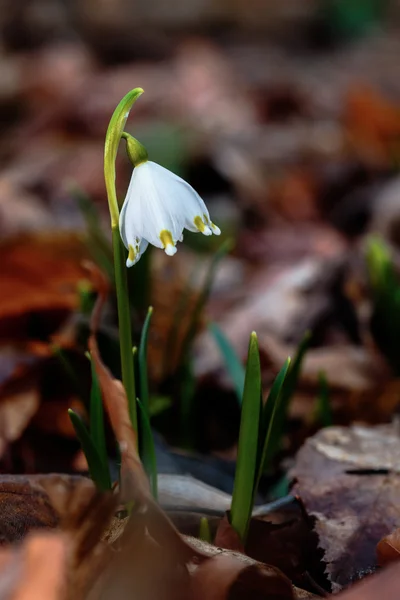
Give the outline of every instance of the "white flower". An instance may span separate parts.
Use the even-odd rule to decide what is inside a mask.
[[[170,257],[176,253],[176,243],[183,240],[183,228],[193,232],[200,232],[205,235],[220,234],[220,229],[211,222],[208,210],[204,202],[197,192],[184,180],[156,163],[149,161],[145,161],[135,166],[125,200],[120,215],[119,224],[122,241],[129,252],[127,262],[128,267],[134,265],[145,251],[149,243],[164,250]]]

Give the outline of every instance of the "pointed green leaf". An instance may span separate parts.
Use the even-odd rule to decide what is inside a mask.
[[[158,496],[157,465],[155,447],[153,435],[149,419],[145,409],[141,402],[137,397],[137,404],[139,408],[139,413],[141,428],[141,438],[140,442],[141,448],[141,459],[146,472],[149,478],[153,497],[157,500]],[[143,447],[146,450],[143,452]]]
[[[91,370],[92,380],[90,396],[90,437],[98,453],[100,460],[103,465],[108,465],[108,458],[105,437],[104,410],[100,387],[93,361],[91,359]]]
[[[328,381],[324,372],[320,371],[318,374],[319,390],[317,398],[316,407],[317,418],[323,427],[328,427],[333,425],[332,411],[330,402]]]
[[[111,483],[107,465],[102,464],[97,451],[91,439],[88,431],[80,416],[71,409],[69,409],[68,413],[72,424],[86,458],[90,475],[98,488],[103,491],[111,489]]]
[[[291,363],[290,368],[285,379],[280,400],[274,420],[275,424],[270,436],[269,445],[270,459],[279,451],[283,434],[288,411],[292,397],[296,388],[301,370],[303,360],[311,340],[311,333],[307,332],[298,347],[296,355],[294,359]]]
[[[208,543],[212,543],[212,538],[209,523],[207,518],[205,517],[201,517],[200,522],[199,529],[199,533],[198,537],[199,539]]]
[[[148,382],[147,359],[148,333],[151,319],[153,311],[153,307],[149,307],[147,313],[146,318],[143,325],[140,342],[138,356],[140,383],[140,393],[141,403],[145,411],[148,419],[149,417],[149,391]]]
[[[291,359],[288,358],[276,377],[272,386],[266,402],[263,408],[260,426],[260,441],[259,454],[257,462],[257,473],[253,493],[253,499],[255,498],[261,477],[266,465],[268,464],[273,455],[274,448],[270,444],[275,425],[276,416],[279,414],[279,406],[282,399],[282,393],[290,365]]]
[[[233,383],[240,405],[242,400],[245,376],[245,370],[238,356],[233,347],[221,329],[214,323],[209,323],[208,327],[224,359],[228,371]]]
[[[253,491],[256,474],[257,462],[259,429],[261,406],[261,370],[257,336],[254,331],[250,337],[248,356],[246,367],[241,420],[238,445],[238,452],[231,508],[231,523],[244,543],[252,510],[253,498]]]

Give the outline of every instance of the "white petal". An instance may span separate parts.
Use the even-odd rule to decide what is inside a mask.
[[[172,256],[176,254],[177,250],[178,249],[174,246],[170,244],[168,244],[165,249],[165,253],[169,256]]]
[[[132,246],[133,237],[137,237],[133,234],[129,236],[130,241],[128,239],[128,230],[130,235],[133,228],[131,227],[128,228],[127,219],[126,215],[129,201],[132,196],[133,178],[133,173],[132,175],[126,197],[121,210],[119,218],[119,223],[120,233],[123,243],[128,250],[129,242]]]
[[[139,260],[148,247],[148,241],[143,239],[139,241],[139,247],[133,260],[129,259],[129,254],[126,262],[126,266],[129,267],[134,266]]]
[[[128,222],[135,222],[135,230],[139,237],[143,237],[157,247],[163,247],[159,237],[161,231],[166,230],[170,232],[175,243],[181,237],[184,225],[184,218],[181,211],[177,210],[174,201],[174,180],[163,174],[160,178],[158,170],[153,168],[155,164],[148,161],[136,167],[133,177],[134,179],[131,191],[133,204],[127,208],[126,218]],[[168,175],[170,173],[164,169]]]
[[[137,166],[133,172],[124,204],[122,208],[119,221],[121,236],[125,246],[134,248],[127,260],[128,267],[137,262],[149,243],[164,249],[167,254],[171,256],[176,253],[176,243],[183,240],[183,231],[185,227],[193,232],[201,231],[204,235],[219,234],[221,230],[211,222],[207,208],[204,202],[197,192],[185,181],[168,170],[153,162],[148,161]]]
[[[165,199],[170,205],[169,210],[172,212],[176,211],[183,214],[185,220],[184,223],[185,228],[193,232],[198,232],[199,228],[194,223],[195,217],[200,217],[204,225],[203,235],[209,236],[213,233],[220,236],[221,230],[212,222],[206,205],[201,197],[192,186],[180,177],[157,164],[151,162],[153,172],[157,174],[158,180],[161,180],[165,189],[171,189],[171,197]]]

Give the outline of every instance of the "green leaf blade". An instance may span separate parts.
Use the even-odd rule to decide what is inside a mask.
[[[253,500],[257,492],[260,480],[266,466],[272,457],[274,452],[274,448],[271,444],[271,441],[275,425],[277,415],[279,415],[279,407],[282,400],[283,391],[290,367],[291,359],[288,358],[275,379],[265,404],[262,411],[262,416],[260,426],[260,439],[259,456],[257,462],[257,474],[254,487]]]
[[[143,405],[137,397],[137,404],[139,408],[139,414],[141,426],[141,459],[146,472],[149,478],[153,496],[157,501],[158,495],[157,464],[154,440],[149,418]]]
[[[100,459],[103,465],[108,465],[108,459],[105,436],[104,415],[104,410],[99,382],[93,361],[91,359],[91,368],[92,382],[90,394],[90,437],[98,453]]]
[[[238,453],[231,509],[231,525],[237,532],[243,542],[245,541],[252,510],[254,485],[256,472],[261,404],[261,371],[257,335],[253,332],[250,339],[246,369],[238,447]]]
[[[311,340],[311,333],[307,332],[300,343],[297,350],[295,358],[290,364],[290,368],[285,378],[277,413],[274,418],[274,427],[270,434],[269,445],[270,459],[279,451],[290,403],[297,385],[301,370],[303,361]]]
[[[148,336],[150,324],[153,312],[153,307],[149,306],[146,317],[143,325],[138,354],[139,371],[140,393],[141,402],[148,418],[149,418],[149,396],[148,375],[147,362],[148,340]]]
[[[98,488],[103,491],[111,489],[111,482],[108,467],[105,469],[101,461],[97,451],[91,439],[88,431],[84,423],[79,415],[70,408],[68,412],[72,424],[86,458],[90,475]]]
[[[238,356],[233,347],[221,329],[214,323],[209,323],[208,327],[224,359],[225,364],[232,381],[240,404],[242,403],[245,378],[245,370]]]

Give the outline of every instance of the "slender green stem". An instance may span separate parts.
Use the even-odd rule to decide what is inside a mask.
[[[137,430],[136,392],[135,387],[134,364],[132,354],[132,340],[129,301],[125,251],[120,235],[118,226],[112,226],[112,233],[115,276],[117,299],[119,330],[121,361],[122,375],[122,379],[128,400],[129,412],[132,425],[135,431]]]

